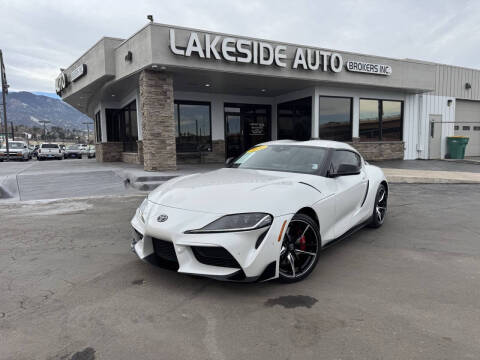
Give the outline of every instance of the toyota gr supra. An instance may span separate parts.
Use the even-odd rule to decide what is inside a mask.
[[[315,269],[321,249],[334,241],[341,239],[364,226],[380,227],[386,218],[388,185],[381,169],[366,162],[356,150],[347,144],[333,141],[312,140],[301,142],[288,140],[268,142],[255,146],[233,161],[228,162],[227,167],[206,173],[178,177],[166,182],[151,192],[138,208],[131,222],[133,229],[132,250],[143,260],[172,268],[182,273],[233,281],[262,281],[278,278],[286,283],[304,279]]]

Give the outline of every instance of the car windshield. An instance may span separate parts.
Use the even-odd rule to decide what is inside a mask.
[[[42,144],[42,148],[49,148],[53,149],[58,148],[58,145],[56,144]]]
[[[80,145],[71,145],[67,147],[67,150],[76,150],[80,149]]]
[[[322,166],[326,159],[327,149],[319,147],[315,147],[288,145],[261,145],[251,149],[235,160],[232,165],[233,168],[256,169],[276,171],[295,172],[309,174],[317,174],[321,171]]]
[[[25,146],[24,145],[23,143],[13,142],[9,142],[9,148],[12,149],[21,149]]]

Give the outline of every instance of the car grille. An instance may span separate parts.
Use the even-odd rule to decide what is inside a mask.
[[[221,247],[210,247],[192,246],[192,251],[196,259],[200,262],[207,265],[223,267],[236,268],[241,268],[241,267],[234,257],[225,249]]]
[[[173,262],[178,264],[178,262],[173,243],[171,242],[155,238],[152,238],[152,241],[155,254],[160,258],[167,261]]]

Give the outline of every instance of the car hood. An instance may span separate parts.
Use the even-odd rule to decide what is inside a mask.
[[[233,168],[225,168],[206,173],[190,175],[172,179],[160,186],[151,193],[148,198],[154,203],[166,206],[201,212],[225,214],[248,212],[267,212],[275,216],[292,213],[305,206],[309,206],[328,195],[320,189],[322,182],[325,178],[319,176],[302,174],[257,170],[252,170]]]

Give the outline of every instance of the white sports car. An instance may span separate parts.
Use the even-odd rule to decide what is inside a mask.
[[[341,239],[366,225],[378,227],[384,223],[387,207],[388,185],[381,169],[366,162],[354,148],[341,142],[315,140],[300,142],[287,140],[267,142],[256,146],[232,161],[227,161],[229,167],[205,173],[178,177],[166,182],[150,193],[137,210],[131,222],[133,229],[132,249],[141,259],[174,269],[182,273],[234,281],[260,281],[279,278],[287,283],[302,280],[312,272],[318,260],[320,250],[333,241]]]

